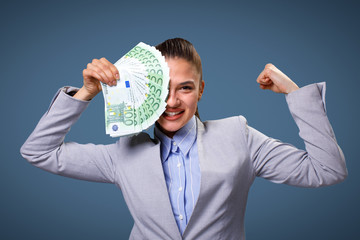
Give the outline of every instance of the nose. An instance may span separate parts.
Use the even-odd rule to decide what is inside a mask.
[[[177,96],[176,92],[172,91],[169,91],[167,102],[167,106],[173,108],[174,108],[178,107],[180,102]]]

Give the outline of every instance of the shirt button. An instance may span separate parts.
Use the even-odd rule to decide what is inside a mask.
[[[182,191],[183,188],[181,187],[180,186],[178,190],[181,191]]]
[[[173,145],[176,146],[177,145],[176,142],[173,142]]]
[[[179,219],[182,220],[183,220],[183,215],[179,215]]]
[[[177,166],[179,169],[181,167],[181,163],[178,163]]]

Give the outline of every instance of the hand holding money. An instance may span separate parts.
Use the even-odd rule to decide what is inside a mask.
[[[156,48],[141,42],[118,60],[114,65],[119,71],[120,78],[115,86],[112,82],[117,73],[110,68],[103,73],[101,83],[105,106],[105,123],[106,133],[112,137],[116,137],[136,134],[148,128],[155,123],[166,109],[166,99],[168,94],[169,76],[169,69],[164,56]]]
[[[73,97],[83,100],[89,100],[95,97],[102,89],[100,81],[101,82],[110,86],[115,86],[117,81],[119,78],[119,73],[117,68],[105,58],[99,59],[93,59],[91,63],[88,64],[86,69],[83,70],[83,86]]]
[[[105,107],[105,123],[106,133],[113,137],[136,134],[149,127],[154,124],[165,110],[166,106],[166,99],[168,94],[169,76],[169,69],[164,57],[157,49],[141,42],[132,49],[114,64],[110,63],[106,58],[94,59],[83,71],[83,76],[84,82],[83,87],[73,96],[78,99],[88,101],[95,97],[101,91],[103,92]]]

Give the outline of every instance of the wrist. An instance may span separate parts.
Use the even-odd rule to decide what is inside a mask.
[[[85,101],[89,101],[96,96],[96,94],[92,94],[88,92],[84,86],[83,87],[79,89],[79,90],[73,97],[78,99],[81,100]]]
[[[299,88],[294,82],[294,85],[287,91],[287,95],[288,94],[299,89]]]

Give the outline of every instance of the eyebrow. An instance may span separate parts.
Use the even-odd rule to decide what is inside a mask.
[[[181,83],[178,84],[181,85],[194,84],[195,86],[195,81],[193,80],[189,80]]]

